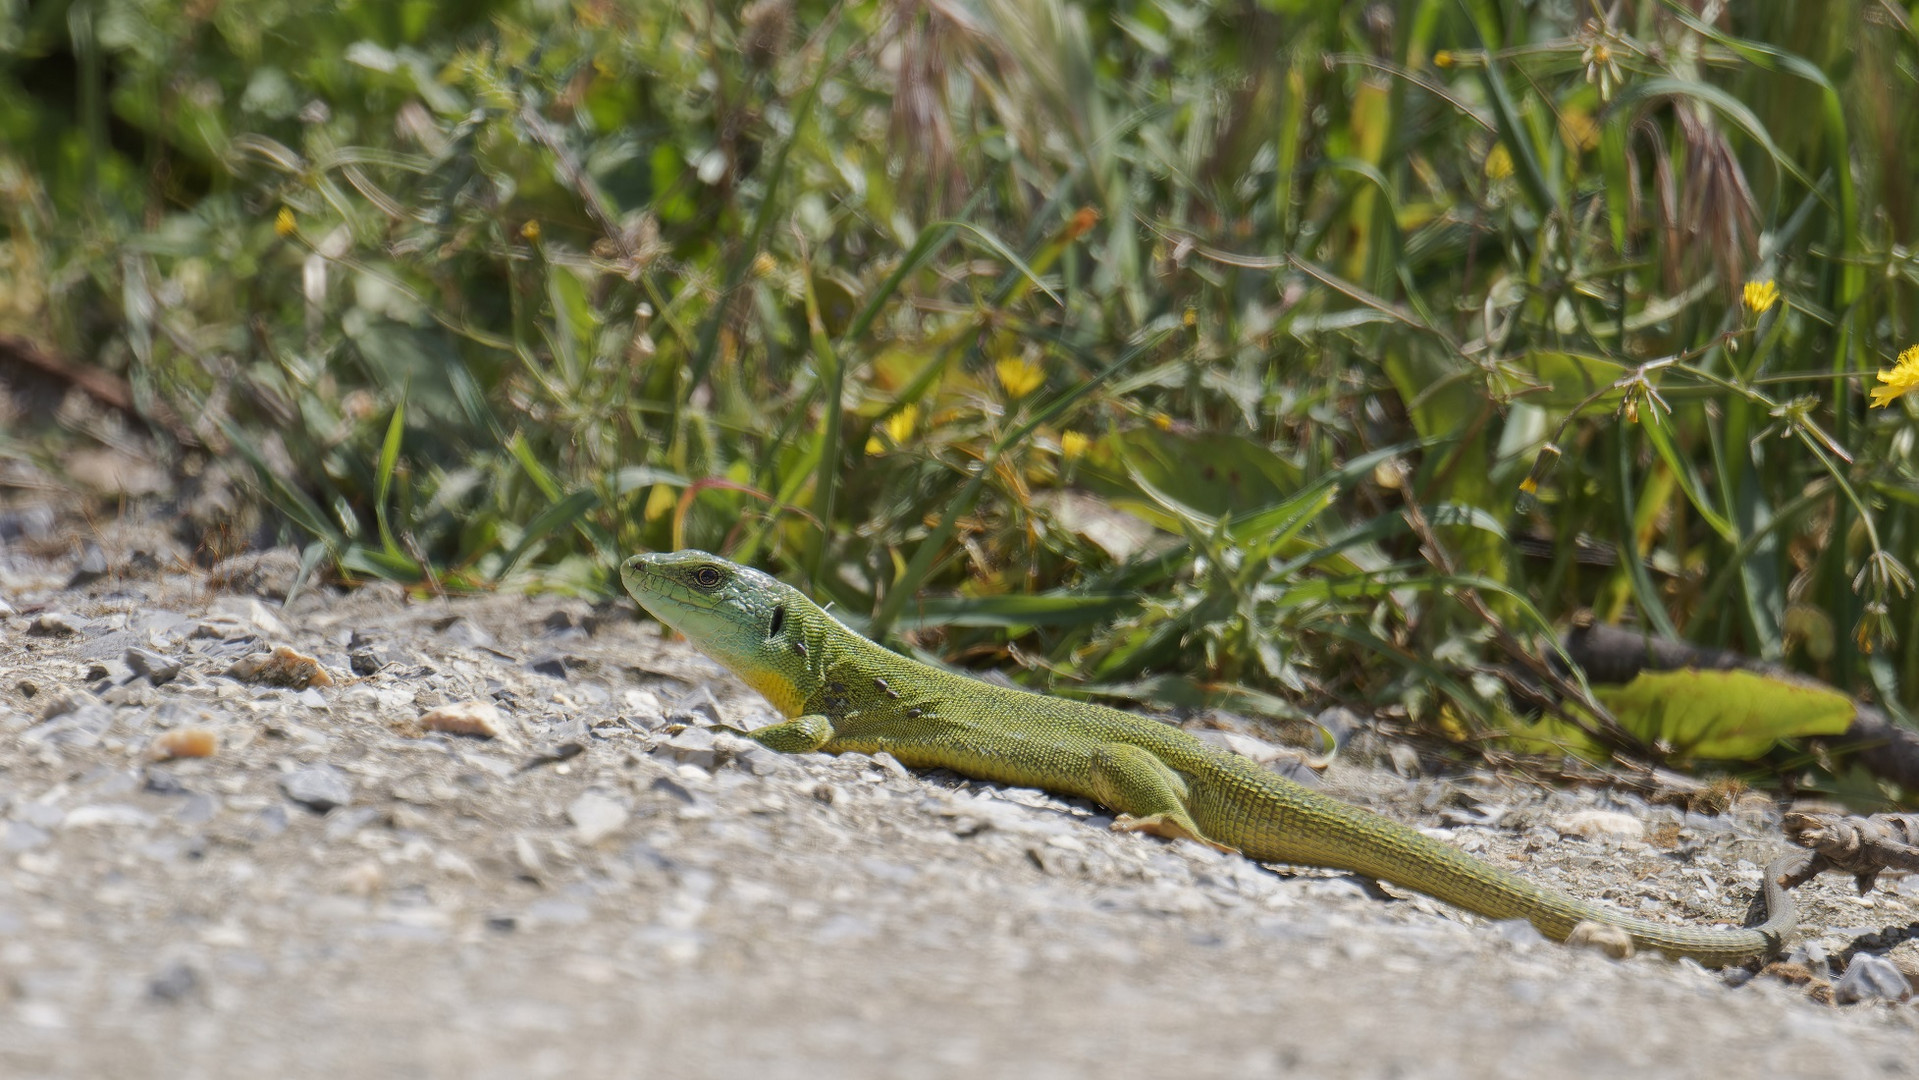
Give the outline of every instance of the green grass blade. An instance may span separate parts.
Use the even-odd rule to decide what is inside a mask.
[[[556,531],[577,523],[581,523],[588,512],[602,505],[602,495],[597,489],[588,487],[576,490],[545,508],[528,523],[520,539],[508,553],[495,579],[504,580],[532,548]]]
[[[406,411],[407,389],[403,386],[399,400],[396,404],[383,440],[377,468],[377,490],[375,505],[377,528],[383,549],[389,555],[399,556],[400,550],[390,526],[387,505],[392,480],[397,467],[402,441]]]

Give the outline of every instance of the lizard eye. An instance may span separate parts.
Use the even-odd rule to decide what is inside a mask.
[[[708,589],[716,588],[721,584],[722,576],[717,568],[710,566],[702,566],[695,570],[692,576],[694,583],[700,587]]]
[[[779,605],[774,610],[771,617],[768,637],[778,637],[783,630],[786,619],[786,609],[784,605]]]

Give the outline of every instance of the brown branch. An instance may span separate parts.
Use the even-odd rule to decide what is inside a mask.
[[[163,403],[156,402],[148,414],[137,407],[130,384],[113,372],[74,363],[47,351],[33,340],[16,335],[0,334],[0,366],[10,362],[33,370],[80,391],[100,404],[118,411],[149,429],[163,432],[185,446],[200,446],[200,440],[181,424],[177,416]]]
[[[1871,889],[1882,869],[1919,870],[1919,814],[1882,814],[1865,817],[1823,812],[1790,812],[1785,815],[1781,826],[1791,841],[1812,851],[1812,858],[1784,879],[1783,884],[1793,887],[1828,869],[1854,874],[1861,894]]]
[[[79,367],[49,353],[32,340],[14,335],[0,334],[0,361],[11,361],[36,370],[58,381],[77,388],[99,403],[136,417],[130,384],[111,372],[95,368]]]

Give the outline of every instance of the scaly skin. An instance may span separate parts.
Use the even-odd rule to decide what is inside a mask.
[[[1171,727],[1110,708],[989,685],[921,664],[864,639],[787,584],[703,552],[635,555],[621,567],[624,585],[640,604],[769,699],[789,720],[744,734],[780,752],[887,752],[911,768],[943,767],[971,777],[1092,799],[1119,813],[1115,827],[1193,839],[1258,860],[1342,869],[1412,889],[1494,919],[1525,918],[1552,940],[1563,941],[1583,922],[1623,929],[1639,946],[1717,966],[1773,955],[1796,924],[1793,906],[1778,877],[1792,855],[1766,871],[1767,923],[1749,930],[1684,928],[1631,918],[1533,884],[1389,819],[1319,794]]]

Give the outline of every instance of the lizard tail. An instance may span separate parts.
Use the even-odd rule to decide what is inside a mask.
[[[1779,953],[1798,923],[1794,903],[1782,880],[1811,852],[1796,852],[1768,866],[1762,887],[1767,917],[1761,925],[1745,928],[1706,928],[1684,927],[1633,917],[1536,884],[1399,823],[1301,788],[1276,792],[1282,805],[1276,844],[1244,844],[1240,848],[1253,858],[1303,863],[1347,870],[1408,888],[1493,919],[1524,918],[1552,941],[1565,941],[1581,923],[1597,923],[1623,930],[1638,945],[1676,958],[1689,957],[1707,966],[1726,966]]]

